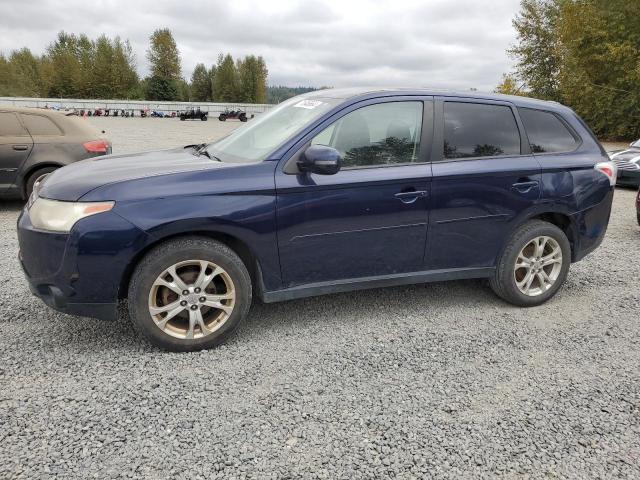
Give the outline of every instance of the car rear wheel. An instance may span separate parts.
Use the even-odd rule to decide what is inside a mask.
[[[499,259],[494,276],[490,280],[490,285],[497,295],[508,302],[518,306],[527,307],[539,305],[545,302],[556,294],[566,279],[571,261],[571,250],[569,241],[563,231],[553,224],[535,219],[523,225],[515,231]]]
[[[27,200],[30,197],[35,187],[45,176],[59,168],[51,166],[47,167],[41,168],[31,173],[27,179],[25,186],[25,194]]]
[[[226,115],[222,114],[220,114],[218,118],[220,119],[218,120],[223,122],[226,121],[227,118]]]
[[[190,237],[169,241],[156,248],[144,257],[133,274],[129,290],[129,311],[132,322],[138,332],[156,346],[173,351],[191,351],[212,348],[224,342],[233,332],[247,315],[251,302],[252,290],[250,277],[242,260],[228,246],[203,237]]]

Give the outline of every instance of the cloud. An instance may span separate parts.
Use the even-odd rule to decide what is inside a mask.
[[[148,73],[146,54],[149,34],[156,28],[167,27],[172,30],[182,56],[183,74],[188,79],[196,63],[214,64],[219,53],[230,53],[235,56],[254,54],[263,56],[269,68],[269,84],[346,86],[359,85],[427,86],[492,90],[512,64],[504,50],[515,41],[511,20],[518,10],[519,0],[497,0],[493,2],[479,2],[475,0],[394,0],[312,0],[296,2],[282,0],[217,2],[208,0],[175,1],[69,0],[3,0],[0,4],[0,48],[4,53],[26,46],[36,53],[42,53],[60,30],[86,34],[94,38],[102,33],[129,39],[136,54],[139,73]]]

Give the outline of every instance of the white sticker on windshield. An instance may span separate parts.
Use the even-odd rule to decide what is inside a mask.
[[[294,105],[293,106],[293,107],[309,109],[313,109],[317,107],[318,106],[323,104],[323,102],[315,100],[303,100]]]

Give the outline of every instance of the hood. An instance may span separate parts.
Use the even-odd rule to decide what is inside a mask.
[[[636,163],[640,160],[640,148],[634,147],[628,149],[610,153],[610,159],[616,161],[626,161]]]
[[[197,156],[193,154],[193,149],[180,147],[175,149],[137,153],[133,154],[101,156],[77,162],[59,169],[48,175],[39,192],[39,196],[56,200],[75,201],[92,190],[105,185],[154,176],[221,168],[233,166],[238,164],[225,163],[210,159],[206,155]]]

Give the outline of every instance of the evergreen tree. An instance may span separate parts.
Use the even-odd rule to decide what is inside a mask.
[[[518,43],[508,51],[516,60],[516,72],[519,79],[525,83],[529,92],[537,98],[553,100],[559,100],[559,93],[558,78],[561,60],[557,32],[557,28],[559,9],[557,0],[522,0],[520,12],[512,22],[517,34]]]
[[[135,98],[137,89],[139,88],[139,78],[136,69],[136,61],[130,44],[128,40],[123,41],[117,36],[113,41],[113,60],[111,66],[111,78],[113,93],[113,98]]]
[[[211,93],[212,93],[211,76],[204,64],[198,63],[194,69],[191,79],[191,95],[194,101],[208,102],[212,100]]]
[[[222,53],[218,59],[218,63],[216,67],[216,72],[214,82],[215,101],[222,102],[236,102],[238,97],[239,88],[238,75],[235,63],[231,55],[222,56]]]
[[[265,63],[262,57],[257,57],[250,55],[238,61],[237,68],[239,80],[239,94],[238,101],[246,103],[266,103],[266,87],[267,71]]]
[[[28,48],[25,48],[11,53],[8,62],[11,66],[10,70],[11,80],[14,85],[15,92],[21,96],[36,97],[43,95],[39,58],[34,57]]]
[[[147,57],[150,63],[151,73],[149,84],[148,98],[156,100],[177,100],[179,92],[179,87],[178,83],[181,79],[181,63],[179,53],[174,39],[169,29],[157,29],[150,37],[150,46],[147,52]]]

